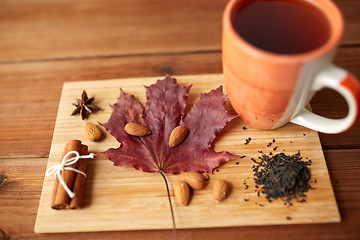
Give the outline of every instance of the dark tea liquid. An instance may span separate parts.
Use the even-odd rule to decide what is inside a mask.
[[[254,46],[263,50],[275,53],[284,54],[295,54],[304,53],[315,49],[323,45],[330,38],[330,27],[325,15],[314,6],[304,0],[255,0],[248,3],[239,9],[233,21],[234,28],[242,38]]]

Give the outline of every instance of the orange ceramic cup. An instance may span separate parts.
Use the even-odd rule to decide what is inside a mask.
[[[224,82],[231,104],[242,120],[247,124],[255,128],[264,130],[275,129],[291,122],[325,133],[338,133],[349,129],[355,122],[359,115],[360,109],[360,84],[356,78],[345,70],[332,65],[331,61],[335,50],[341,39],[344,27],[342,15],[334,3],[329,0],[307,0],[322,12],[323,12],[330,26],[330,32],[328,40],[322,45],[314,50],[298,54],[279,54],[263,50],[252,45],[246,41],[235,31],[233,23],[235,15],[240,9],[253,0],[231,0],[226,7],[223,16],[222,54]],[[305,108],[316,91],[325,87],[332,88],[343,96],[347,102],[349,111],[347,116],[342,119],[328,119],[309,112]]]

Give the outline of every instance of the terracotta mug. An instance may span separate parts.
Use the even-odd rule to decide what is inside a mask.
[[[357,120],[360,110],[360,85],[357,79],[350,73],[345,70],[335,66],[331,62],[335,50],[341,39],[344,28],[343,18],[335,4],[328,0],[312,0],[306,1],[318,9],[326,18],[330,29],[328,38],[321,46],[306,52],[295,54],[274,53],[254,46],[240,36],[235,29],[234,25],[235,17],[244,7],[257,0],[232,0],[227,4],[223,16],[222,56],[223,64],[224,84],[233,107],[243,121],[254,128],[268,130],[278,128],[289,122],[295,123],[320,132],[329,133],[340,133],[350,128]],[[315,114],[305,109],[315,92],[325,87],[330,88],[336,91],[344,97],[348,105],[348,113],[346,117],[341,119],[330,119]],[[289,0],[288,2],[297,2],[294,0]]]

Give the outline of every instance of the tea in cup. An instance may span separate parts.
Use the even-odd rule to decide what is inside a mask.
[[[355,76],[343,69],[335,66],[331,63],[335,50],[341,39],[344,29],[343,17],[335,4],[327,0],[231,0],[226,7],[223,17],[222,55],[224,82],[231,104],[242,120],[247,124],[255,128],[267,130],[279,128],[289,122],[295,123],[320,132],[329,133],[340,133],[350,128],[358,118],[360,110],[360,85]],[[333,89],[343,96],[347,102],[349,111],[346,117],[342,119],[330,119],[314,114],[305,108],[315,93],[325,87]]]

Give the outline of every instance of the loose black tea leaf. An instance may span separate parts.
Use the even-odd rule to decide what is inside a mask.
[[[306,197],[305,192],[312,188],[309,183],[311,176],[310,169],[307,167],[311,165],[310,159],[309,161],[304,161],[303,162],[299,152],[291,156],[281,153],[271,156],[264,154],[258,158],[261,160],[257,162],[254,158],[250,159],[256,164],[253,165],[254,179],[256,184],[262,185],[262,193],[266,195],[267,200],[271,203],[271,200],[280,198],[289,203],[294,198],[301,202],[306,202]]]
[[[245,141],[244,145],[245,144],[251,143],[249,142],[252,140],[251,137],[248,137]]]
[[[205,180],[205,181],[209,181],[210,179],[210,175],[206,173],[206,174],[203,175]]]

